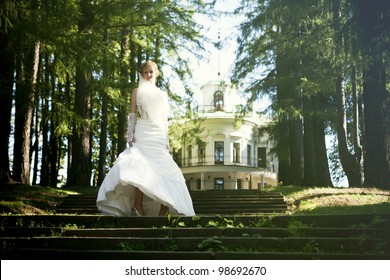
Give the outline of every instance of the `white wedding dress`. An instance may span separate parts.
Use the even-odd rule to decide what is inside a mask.
[[[180,169],[174,161],[167,148],[168,142],[168,98],[166,93],[157,88],[154,84],[147,82],[140,75],[140,82],[137,92],[137,105],[140,115],[135,126],[135,143],[121,153],[108,173],[99,189],[96,205],[103,215],[126,216],[131,215],[135,200],[135,187],[139,188],[144,194],[143,199],[143,208],[146,215],[153,216],[158,214],[162,203],[169,208],[169,213],[173,215],[182,215],[191,216],[195,215],[192,202],[184,178]]]

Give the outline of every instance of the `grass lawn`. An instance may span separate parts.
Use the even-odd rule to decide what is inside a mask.
[[[265,190],[268,191],[277,191],[283,194],[288,204],[288,214],[365,214],[390,213],[390,190],[383,190],[375,188],[345,188],[323,187],[309,187],[287,186],[281,186],[277,187],[270,187]]]
[[[27,186],[19,184],[0,184],[0,215],[15,214],[31,215],[38,214],[55,214],[56,206],[62,202],[63,198],[76,192],[74,192],[67,190],[48,187],[34,186]]]
[[[383,190],[375,188],[340,188],[318,187],[280,186],[278,187],[267,187],[264,191],[277,191],[283,194],[288,205],[288,214],[361,214],[390,213],[390,190]],[[0,184],[0,215],[15,214],[31,215],[38,214],[55,214],[56,206],[67,196],[71,194],[84,193],[92,194],[97,192],[96,188],[85,189],[79,191],[37,186],[25,186],[18,184]]]

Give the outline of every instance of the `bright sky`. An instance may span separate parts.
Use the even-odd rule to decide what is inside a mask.
[[[206,48],[208,51],[207,60],[198,62],[194,64],[194,81],[201,86],[210,80],[218,77],[218,72],[221,72],[221,78],[231,78],[229,76],[235,57],[235,50],[237,45],[236,38],[238,31],[236,27],[240,22],[240,18],[231,15],[229,16],[222,15],[218,20],[212,20],[203,14],[196,17],[198,21],[205,26],[203,32],[213,42],[217,43],[220,35],[220,39],[223,43],[220,51],[211,44]],[[238,6],[239,1],[235,0],[217,0],[215,8],[218,11],[231,12]]]
[[[193,74],[192,82],[188,81],[185,81],[186,85],[191,87],[195,94],[195,100],[201,93],[201,87],[211,80],[218,78],[218,72],[220,72],[220,78],[223,79],[229,80],[234,63],[235,57],[235,51],[237,47],[236,38],[238,34],[237,26],[239,25],[240,20],[237,16],[229,15],[223,15],[211,19],[209,15],[205,15],[196,15],[195,18],[198,23],[204,27],[202,30],[203,35],[208,38],[211,42],[204,45],[205,52],[203,53],[204,59],[200,60],[196,59],[191,55],[188,56],[190,64],[190,68]],[[240,1],[234,0],[216,0],[215,11],[232,12],[237,7]],[[184,91],[183,82],[174,78],[170,86],[176,93],[185,95]],[[213,45],[220,40],[223,42],[220,50]],[[189,54],[183,54],[183,56],[187,56]]]
[[[210,80],[218,78],[218,72],[221,72],[221,78],[229,79],[230,77],[231,71],[234,65],[235,53],[237,46],[236,38],[238,34],[237,26],[241,23],[244,17],[232,16],[222,16],[216,21],[211,20],[205,16],[199,16],[199,20],[205,27],[204,31],[206,36],[216,42],[218,41],[218,34],[220,34],[221,39],[224,43],[221,50],[216,49],[214,46],[210,45],[209,50],[209,54],[206,61],[199,61],[194,64],[194,68],[193,70],[195,83],[199,86],[199,88]],[[241,2],[237,0],[217,0],[216,6],[216,10],[228,12],[229,11],[233,11]],[[258,101],[256,108],[262,110],[268,106],[270,102],[267,98]],[[345,177],[336,185],[342,187],[348,186],[348,183]],[[327,147],[331,147],[331,141],[334,141],[333,136],[327,136]]]

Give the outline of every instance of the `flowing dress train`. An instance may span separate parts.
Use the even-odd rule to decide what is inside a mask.
[[[180,169],[174,161],[167,148],[167,129],[158,123],[149,118],[145,109],[148,104],[142,104],[142,98],[139,98],[140,102],[137,102],[141,115],[135,126],[135,143],[120,154],[112,167],[108,173],[99,189],[96,204],[101,213],[106,215],[123,216],[131,215],[135,200],[135,187],[139,188],[144,194],[143,199],[143,206],[145,214],[153,216],[158,214],[162,203],[169,208],[169,213],[176,215],[194,216],[195,214],[191,198],[186,185],[185,180]]]

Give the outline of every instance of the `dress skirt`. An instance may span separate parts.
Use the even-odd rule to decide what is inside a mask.
[[[153,124],[151,120],[138,119],[135,129],[135,143],[120,154],[113,166],[107,174],[99,190],[97,198],[97,207],[104,215],[124,216],[128,216],[132,214],[132,209],[135,202],[135,187],[139,188],[144,194],[143,199],[143,207],[146,215],[151,216],[157,215],[160,209],[161,203],[168,207],[170,214],[191,216],[195,215],[191,198],[186,185],[185,180],[180,169],[174,161],[166,146],[166,136],[163,130],[158,126]]]

